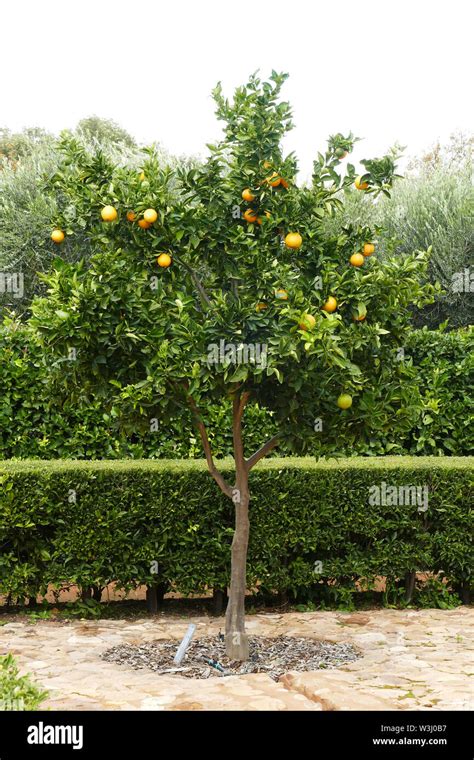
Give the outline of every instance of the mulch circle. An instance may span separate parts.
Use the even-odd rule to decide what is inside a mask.
[[[290,671],[308,671],[335,668],[351,663],[360,657],[360,653],[349,643],[333,643],[304,638],[280,636],[275,638],[265,637],[249,637],[250,659],[244,662],[229,660],[225,653],[225,643],[220,637],[205,637],[193,639],[187,649],[185,657],[179,666],[173,663],[180,641],[155,641],[139,645],[125,644],[115,646],[105,651],[101,656],[105,661],[129,666],[134,669],[148,669],[160,674],[166,674],[199,679],[256,673],[265,673],[275,680],[279,680],[280,676]]]

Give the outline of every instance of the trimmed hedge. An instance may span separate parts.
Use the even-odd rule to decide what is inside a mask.
[[[0,594],[21,598],[44,594],[49,583],[58,588],[77,583],[84,588],[101,587],[113,581],[126,590],[140,584],[165,584],[182,593],[196,593],[210,587],[224,589],[228,582],[233,515],[232,504],[218,490],[201,461],[1,461],[0,466]],[[258,584],[262,592],[289,592],[294,598],[307,600],[355,593],[357,583],[363,580],[369,587],[378,576],[385,576],[391,588],[413,571],[442,572],[452,587],[467,589],[473,576],[472,505],[474,458],[376,457],[315,462],[311,459],[274,458],[261,462],[251,473],[251,533],[248,568],[249,588]],[[380,485],[428,487],[428,510],[419,512],[419,504],[369,504],[370,487]],[[232,478],[232,460],[224,460],[220,467]],[[322,562],[319,575],[314,575],[317,562]]]

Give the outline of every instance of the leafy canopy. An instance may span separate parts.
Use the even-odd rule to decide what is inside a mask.
[[[375,239],[374,229],[350,224],[332,237],[325,232],[323,221],[343,208],[343,190],[353,183],[356,172],[349,162],[345,176],[340,175],[341,158],[354,147],[354,136],[332,135],[325,153],[316,158],[311,186],[298,187],[296,156],[282,154],[281,140],[292,125],[290,105],[279,98],[286,76],[275,73],[264,83],[255,75],[228,101],[219,84],[214,91],[218,118],[225,123],[224,137],[217,145],[209,145],[209,158],[199,166],[171,167],[160,161],[154,149],[149,149],[141,172],[118,165],[100,151],[89,151],[70,135],[62,137],[63,162],[49,183],[65,202],[53,225],[63,228],[69,236],[85,234],[94,253],[87,264],[68,264],[57,258],[48,279],[48,297],[35,301],[33,320],[45,347],[56,354],[56,369],[77,389],[109,400],[115,415],[170,418],[192,399],[198,408],[245,391],[253,402],[270,409],[287,445],[299,451],[315,436],[314,419],[321,418],[324,432],[321,439],[326,451],[340,447],[342,442],[412,424],[417,400],[410,367],[400,360],[400,349],[409,328],[410,305],[430,302],[434,288],[419,283],[426,273],[427,254],[418,252],[402,258],[369,256],[360,268],[349,264],[350,256]],[[364,178],[369,196],[389,192],[396,168],[392,154],[366,163]],[[136,224],[148,208],[156,209],[158,220],[147,230]],[[217,361],[209,361],[210,348],[223,345],[235,350]],[[118,210],[117,221],[103,223],[100,210],[109,204]],[[339,394],[348,393],[355,399],[351,408],[342,412],[336,404]],[[299,233],[302,247],[290,248],[284,243],[287,233]],[[337,310],[331,313],[321,310],[329,295],[337,298]],[[157,257],[164,252],[173,257],[170,267],[157,267]],[[235,361],[235,351],[253,345],[244,362]],[[242,190],[249,189],[251,202],[242,199]],[[130,210],[137,216],[131,223],[126,216]]]

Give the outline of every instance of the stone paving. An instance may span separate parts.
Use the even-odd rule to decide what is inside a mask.
[[[151,618],[136,620],[10,622],[0,627],[0,654],[13,653],[24,672],[29,671],[51,695],[42,707],[57,710],[266,710],[472,710],[474,706],[474,608],[462,607],[454,610],[377,610],[355,613],[322,612],[250,615],[247,619],[248,634],[274,636],[282,634],[353,644],[363,655],[359,660],[336,670],[322,670],[285,674],[278,683],[265,674],[208,678],[204,680],[185,679],[175,675],[158,675],[150,671],[132,669],[103,661],[100,654],[113,645],[166,639],[181,640],[190,621],[197,624],[196,636],[217,634],[223,627],[223,619],[202,617],[179,619],[162,614]]]

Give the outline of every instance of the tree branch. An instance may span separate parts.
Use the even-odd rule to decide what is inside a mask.
[[[174,256],[174,259],[190,273],[191,277],[203,300],[209,307],[212,303],[196,273],[189,265],[184,262],[178,257]]]
[[[280,436],[281,435],[277,434],[270,439],[258,450],[250,457],[246,460],[246,464],[248,471],[259,461],[264,457],[272,450],[277,446],[280,440]]]
[[[223,493],[231,499],[233,492],[231,487],[216,467],[213,459],[211,447],[205,426],[198,408],[194,400],[191,396],[187,395],[188,402],[194,415],[201,439],[209,472]]]
[[[250,392],[246,391],[241,394],[234,394],[233,403],[233,433],[234,457],[237,469],[237,472],[244,470],[246,472],[246,462],[245,462],[241,423],[245,407],[250,396]]]

